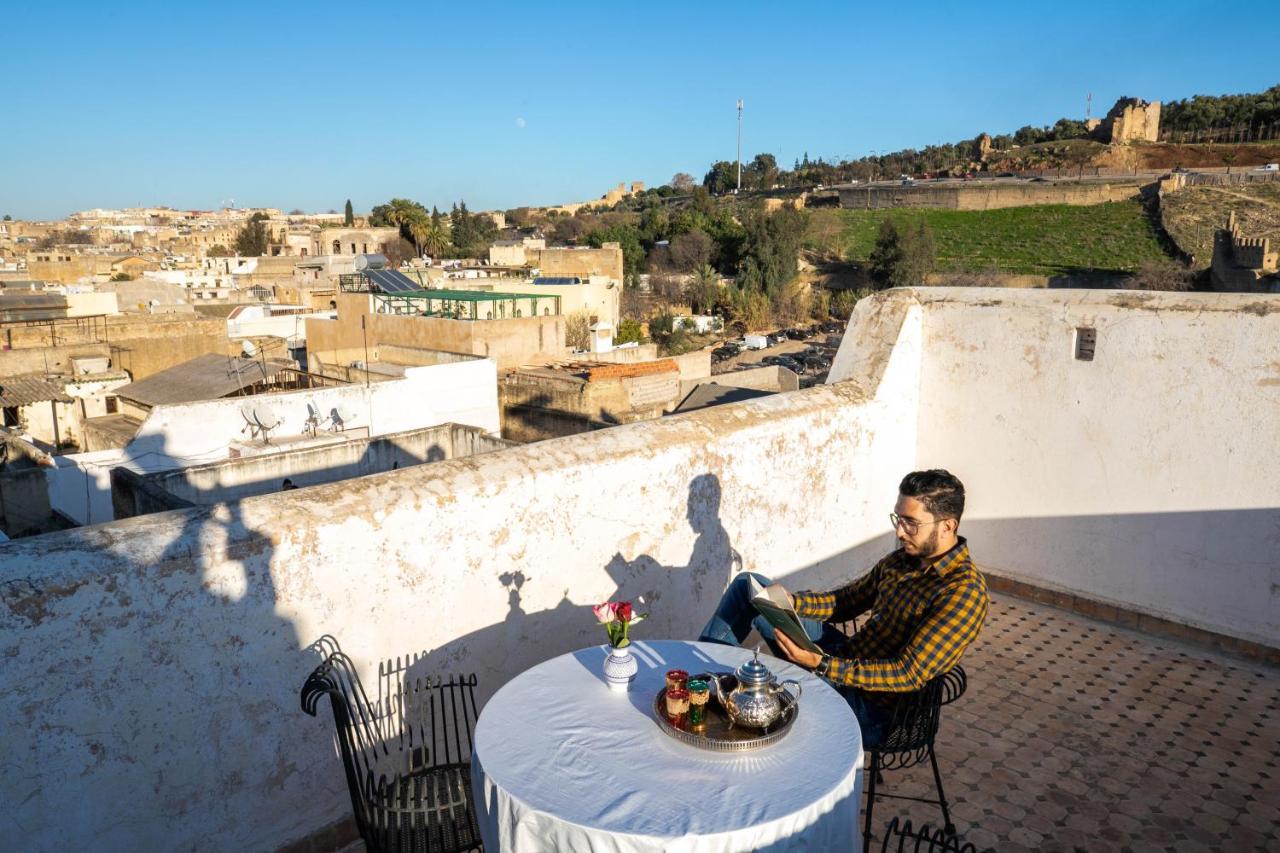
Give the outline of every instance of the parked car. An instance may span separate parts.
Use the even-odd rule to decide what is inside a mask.
[[[785,329],[784,333],[787,339],[794,340],[803,340],[805,336],[804,330],[798,327]]]
[[[775,363],[776,365],[790,370],[798,374],[804,373],[805,369],[804,365],[789,356],[779,356]]]

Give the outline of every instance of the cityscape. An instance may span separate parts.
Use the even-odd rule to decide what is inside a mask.
[[[422,102],[404,88],[326,111],[326,135],[305,136],[318,93],[285,104],[290,88],[342,75],[329,99],[375,82],[361,66],[261,67],[258,103],[194,106],[205,122],[241,123],[247,150],[227,181],[224,128],[196,141],[176,118],[170,142],[145,118],[76,129],[83,151],[131,150],[50,170],[41,146],[64,146],[65,120],[23,111],[33,99],[66,100],[66,79],[36,79],[27,46],[0,63],[22,87],[0,157],[0,636],[7,848],[17,850],[766,850],[1109,851],[1274,850],[1280,843],[1280,473],[1272,447],[1280,422],[1280,83],[1273,68],[1214,45],[1206,62],[1116,60],[1030,96],[1026,83],[988,79],[967,110],[929,109],[931,83],[903,70],[901,98],[875,95],[876,122],[797,115],[866,56],[799,58],[772,83],[717,46],[696,61],[659,47],[653,72],[550,63],[527,93],[498,69],[477,69]],[[980,575],[985,616],[943,669],[925,670],[910,645],[881,653],[914,674],[883,701],[901,730],[880,741],[844,690],[875,662],[818,648],[812,661],[763,627],[718,657],[698,632],[742,573],[804,591],[835,590],[919,546],[933,523],[955,532]],[[787,725],[756,752],[719,755],[680,742],[688,733],[652,691],[695,690],[702,665],[749,687],[758,663],[795,684]],[[524,68],[607,32],[662,33],[628,11],[583,24],[484,22],[475,10],[450,9],[441,34],[468,62],[525,44]],[[76,45],[131,28],[158,35],[200,25],[191,9],[164,23],[132,7],[115,23],[88,9],[62,11]],[[843,645],[882,627],[887,586],[860,607],[821,614]],[[957,509],[909,486],[909,471],[964,480]],[[597,100],[610,88],[654,125],[643,140]],[[571,699],[586,709],[582,724],[521,716]],[[1101,48],[1055,24],[1051,40],[1062,55]],[[958,23],[966,39],[1019,32],[1012,22]],[[1194,37],[1195,4],[1174,4],[1169,32]],[[218,21],[204,46],[253,54]],[[1037,54],[1018,43],[1003,70],[1029,74]],[[947,56],[948,28],[929,23],[918,37]],[[1260,42],[1280,35],[1273,11],[1259,5]],[[370,11],[385,25],[424,13],[397,7]],[[785,593],[780,605],[804,618],[813,598]],[[710,708],[738,713],[713,678]],[[388,32],[396,74],[410,42]],[[67,64],[84,81],[97,52]],[[902,717],[932,702],[913,735]],[[812,10],[855,28],[846,9]],[[679,795],[646,773],[693,786]],[[640,664],[618,682],[615,657]]]

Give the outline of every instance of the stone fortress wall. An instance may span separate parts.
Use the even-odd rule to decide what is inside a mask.
[[[842,209],[933,208],[976,211],[1036,205],[1063,204],[1083,206],[1126,200],[1139,197],[1146,179],[1133,178],[1102,182],[1080,182],[1075,180],[1020,182],[986,181],[967,183],[903,186],[854,186],[837,188]]]

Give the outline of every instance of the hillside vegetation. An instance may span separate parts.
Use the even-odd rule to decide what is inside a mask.
[[[1146,262],[1166,259],[1156,229],[1137,200],[1088,206],[1050,205],[982,211],[961,211],[918,209],[813,211],[808,243],[810,248],[837,254],[847,261],[866,264],[884,218],[890,218],[901,228],[914,228],[921,219],[928,225],[936,245],[939,272],[997,272],[1019,274],[1055,275],[1088,270],[1134,272]]]
[[[1194,256],[1196,268],[1207,268],[1211,260],[1214,231],[1225,226],[1228,216],[1233,210],[1244,235],[1252,237],[1269,237],[1275,243],[1280,242],[1280,182],[1235,185],[1190,187],[1165,196],[1161,202],[1162,219],[1166,230],[1182,251]]]

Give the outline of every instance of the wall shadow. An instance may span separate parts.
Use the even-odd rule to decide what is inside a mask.
[[[28,777],[9,811],[12,821],[27,830],[23,842],[36,848],[163,849],[218,847],[260,848],[280,846],[313,829],[326,807],[283,818],[274,800],[284,788],[293,788],[292,800],[308,796],[298,773],[301,757],[289,753],[279,726],[297,717],[297,691],[307,670],[293,622],[277,613],[277,593],[270,565],[275,546],[271,533],[248,524],[238,501],[48,535],[9,544],[0,555],[0,597],[5,607],[0,647],[26,648],[30,667],[47,667],[49,678],[34,681],[7,664],[10,674],[25,680],[26,732],[5,740],[11,758],[36,771],[36,785]],[[327,803],[335,803],[343,785],[306,780],[307,789],[329,788]],[[260,778],[245,779],[245,756],[264,771]],[[152,438],[143,452],[166,457],[164,443]],[[158,530],[172,531],[176,529],[160,547]],[[282,671],[297,675],[284,681],[275,677]]]

